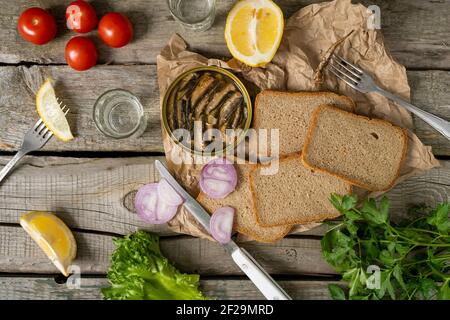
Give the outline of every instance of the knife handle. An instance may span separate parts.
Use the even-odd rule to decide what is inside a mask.
[[[234,250],[231,255],[233,260],[255,285],[265,297],[266,299],[271,300],[293,300],[258,263],[244,248],[239,248]]]

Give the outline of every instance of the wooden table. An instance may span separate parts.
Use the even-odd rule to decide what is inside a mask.
[[[59,0],[25,1],[0,0],[0,159],[0,164],[5,165],[19,146],[25,132],[36,120],[34,93],[45,77],[52,76],[57,82],[57,93],[72,110],[69,117],[77,138],[68,144],[52,139],[42,150],[27,158],[0,187],[0,299],[101,299],[99,288],[107,284],[105,276],[113,246],[112,238],[141,229],[160,233],[163,253],[183,271],[201,273],[202,287],[206,294],[224,299],[263,298],[217,244],[184,235],[175,234],[163,226],[144,225],[132,211],[133,193],[138,186],[154,180],[154,160],[163,157],[159,119],[159,95],[156,80],[155,58],[173,32],[178,32],[190,43],[192,49],[215,57],[229,56],[223,38],[224,19],[233,1],[218,0],[217,19],[212,29],[204,33],[185,32],[171,17],[163,0],[93,1],[99,15],[112,10],[126,12],[135,26],[136,38],[132,44],[122,49],[112,50],[98,42],[100,65],[87,72],[79,73],[67,67],[64,60],[64,45],[73,34],[63,29],[63,14],[67,3]],[[381,7],[383,32],[393,55],[407,67],[413,103],[445,119],[450,119],[450,0],[370,0],[362,2],[367,5],[376,4]],[[304,234],[292,235],[273,245],[254,243],[243,244],[295,299],[329,299],[327,284],[340,279],[321,257],[320,238],[325,228],[319,228]],[[46,210],[55,212],[73,229],[78,245],[78,257],[75,263],[82,268],[82,285],[80,290],[69,290],[65,284],[58,284],[58,272],[37,246],[18,224],[19,216],[30,210]],[[430,205],[450,199],[450,143],[422,121],[415,118],[416,133],[427,145],[431,145],[435,154],[441,161],[442,167],[405,181],[388,193],[396,212],[405,214],[408,208],[421,202]],[[142,137],[131,140],[111,140],[98,133],[92,119],[92,107],[97,97],[106,90],[120,87],[130,90],[141,98],[149,120],[147,130]],[[17,19],[22,10],[35,5],[49,8],[58,18],[60,31],[56,40],[42,48],[22,41],[16,30]],[[278,0],[286,16],[315,1]]]

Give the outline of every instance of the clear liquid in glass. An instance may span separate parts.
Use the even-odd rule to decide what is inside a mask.
[[[189,30],[202,31],[209,29],[212,25],[214,21],[215,17],[215,0],[167,0],[169,8],[171,13],[178,22],[185,28]]]
[[[115,90],[107,91],[99,97],[94,107],[94,120],[99,130],[107,136],[118,139],[141,135],[145,131],[146,123],[143,108],[138,98],[126,90],[116,89]]]

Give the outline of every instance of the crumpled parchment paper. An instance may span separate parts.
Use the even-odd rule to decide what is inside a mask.
[[[409,138],[407,156],[396,184],[411,176],[438,166],[439,162],[434,157],[430,147],[424,145],[412,131],[413,125],[412,118],[409,112],[376,93],[363,94],[354,90],[333,76],[318,69],[326,64],[327,59],[335,48],[335,53],[358,65],[371,74],[379,85],[407,100],[411,97],[405,68],[394,60],[384,45],[382,34],[379,30],[369,28],[368,20],[371,14],[362,4],[352,4],[350,0],[336,0],[307,6],[299,10],[286,21],[283,38],[279,49],[272,62],[263,68],[251,68],[233,59],[227,62],[216,59],[208,59],[197,53],[189,51],[186,42],[175,33],[157,58],[157,70],[161,101],[168,86],[179,74],[196,66],[213,65],[233,70],[261,89],[275,89],[291,91],[333,91],[350,97],[357,103],[356,113],[386,120],[406,129]],[[191,156],[174,144],[163,129],[163,139],[168,165],[174,175],[195,197],[198,193],[197,178],[201,169],[200,165],[188,164],[193,160]],[[185,209],[181,208],[175,218],[169,222],[169,227],[178,232],[211,239],[207,233]],[[293,227],[293,231],[304,231],[319,225],[315,223]],[[181,156],[185,157],[187,163],[177,164],[171,160]],[[344,38],[338,46],[332,47]],[[374,193],[370,196],[377,196],[381,193]],[[321,84],[318,78],[323,78]]]

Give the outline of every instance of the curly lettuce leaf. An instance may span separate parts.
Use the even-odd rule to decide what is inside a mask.
[[[206,298],[199,289],[199,275],[184,274],[179,271],[162,255],[159,245],[159,236],[140,231],[122,238],[113,239],[116,247],[111,259],[111,264],[107,276],[112,287],[103,288],[102,292],[105,299],[118,300],[204,300]]]

